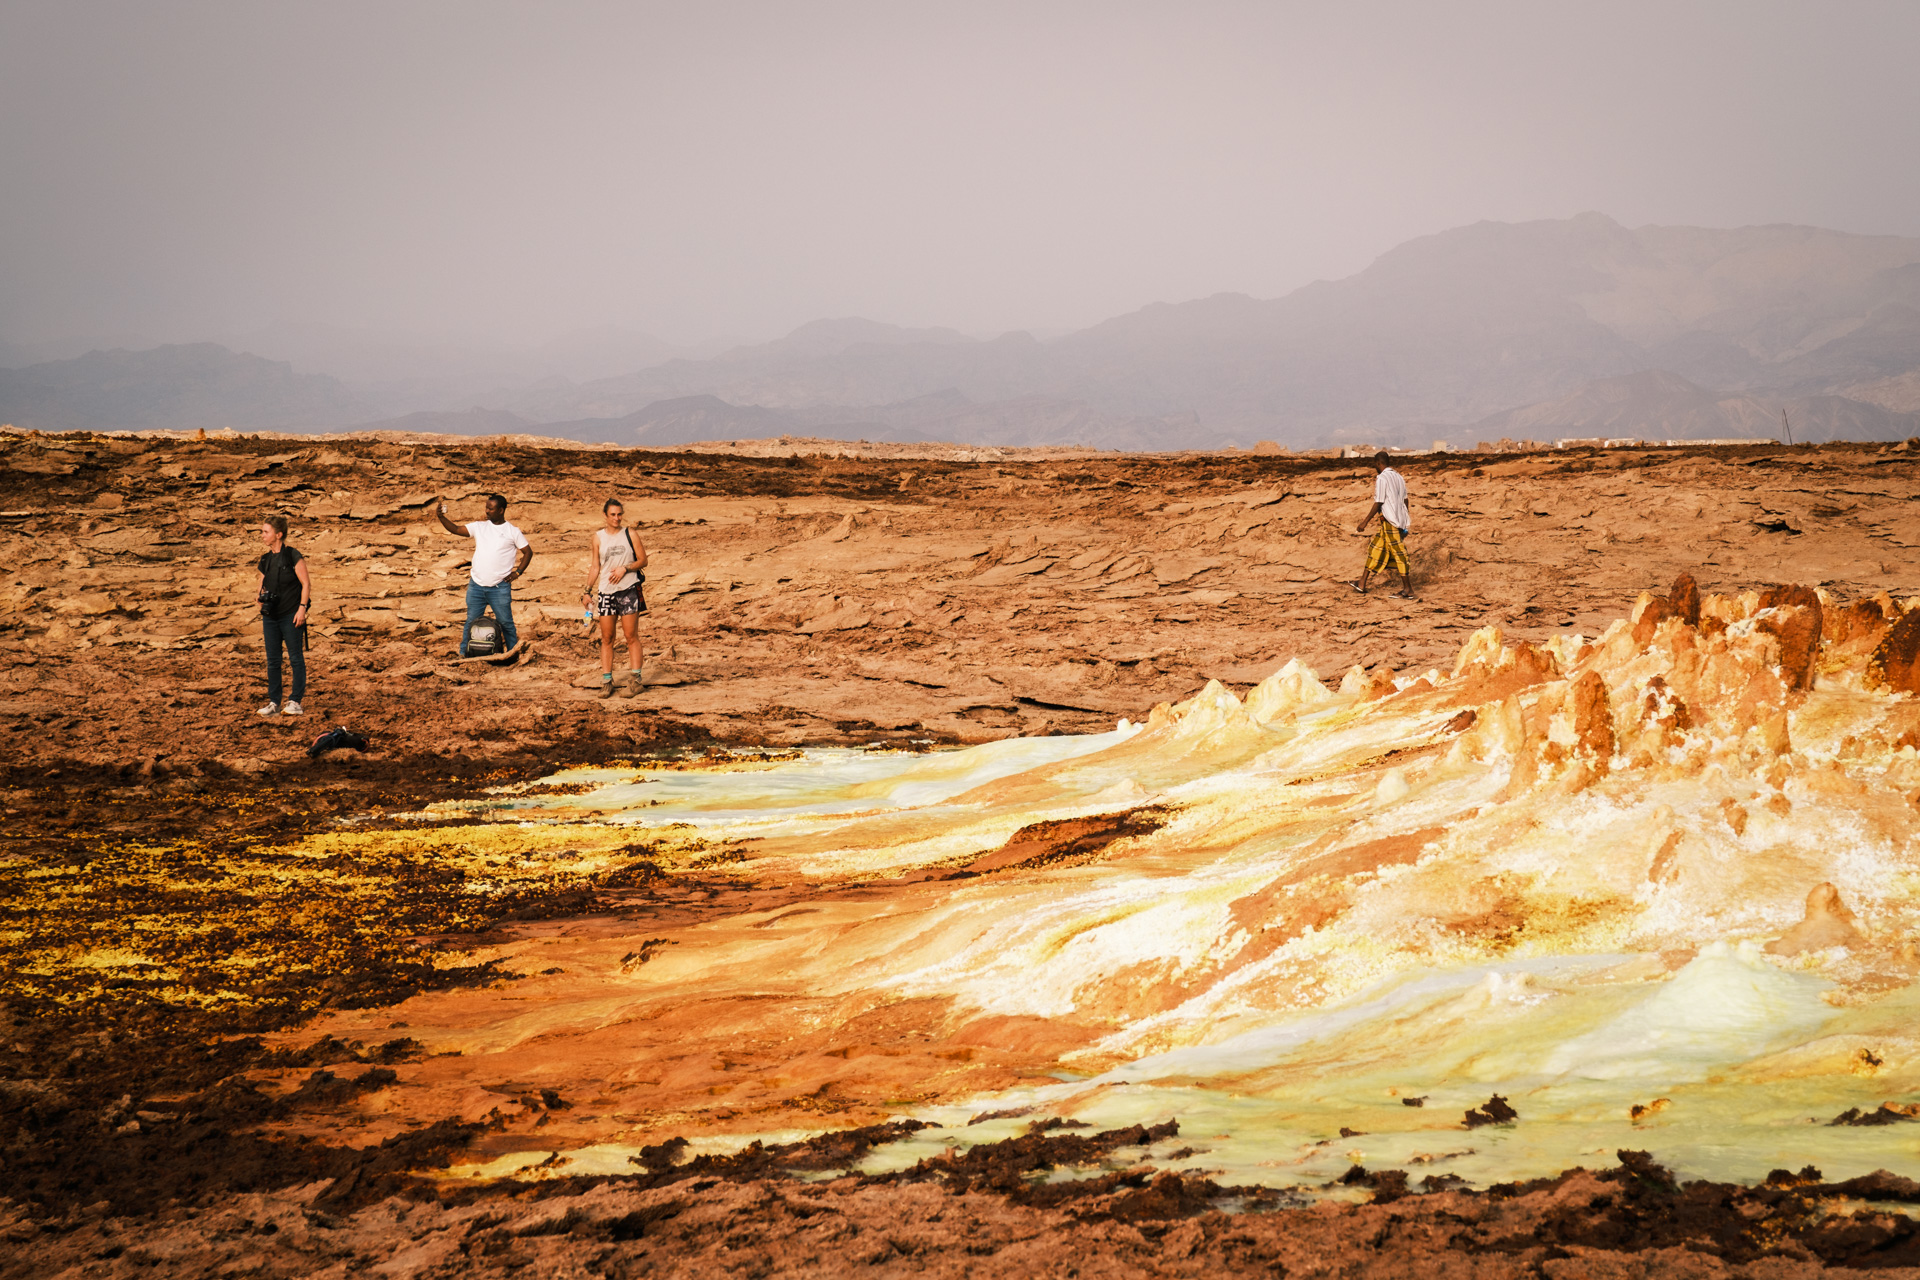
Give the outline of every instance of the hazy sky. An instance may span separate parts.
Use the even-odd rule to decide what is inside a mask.
[[[530,343],[608,323],[687,342],[723,333],[767,338],[814,317],[850,315],[981,332],[1078,327],[1146,304],[1231,290],[1274,297],[1311,280],[1349,275],[1400,241],[1464,223],[1607,212],[1628,225],[1799,222],[1863,232],[1920,234],[1920,3],[1318,3],[833,3],[485,3],[475,0],[0,1],[0,339],[33,342],[79,334],[185,341],[290,320]]]

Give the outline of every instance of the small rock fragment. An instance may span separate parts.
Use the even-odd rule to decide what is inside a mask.
[[[1764,1184],[1769,1187],[1786,1188],[1820,1184],[1824,1179],[1823,1173],[1816,1166],[1806,1165],[1797,1173],[1784,1169],[1774,1169],[1765,1177]]]
[[[1488,1125],[1513,1123],[1519,1119],[1518,1114],[1503,1096],[1494,1093],[1482,1108],[1467,1110],[1464,1115],[1465,1128],[1471,1129]]]
[[[1876,1110],[1863,1112],[1858,1108],[1850,1108],[1827,1122],[1829,1127],[1841,1126],[1850,1127],[1873,1127],[1910,1122],[1920,1118],[1920,1104],[1882,1103]]]

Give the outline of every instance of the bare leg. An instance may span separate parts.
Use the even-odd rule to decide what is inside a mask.
[[[624,615],[621,620],[625,633],[630,665],[624,695],[629,698],[637,696],[642,686],[642,653],[637,626],[638,620],[637,615]]]
[[[612,696],[614,686],[612,673],[613,655],[614,617],[603,614],[598,617],[601,645],[602,677],[597,695],[604,699]]]
[[[622,618],[625,635],[630,670],[636,673],[641,672],[643,660],[643,651],[638,631],[638,615],[627,615]]]
[[[615,620],[613,616],[603,614],[597,619],[601,638],[601,661],[603,673],[612,673],[614,646],[613,641]]]

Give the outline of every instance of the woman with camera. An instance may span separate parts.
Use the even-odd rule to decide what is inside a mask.
[[[311,597],[311,585],[307,563],[301,553],[285,544],[289,521],[280,514],[264,515],[258,530],[265,550],[258,563],[260,579],[257,590],[267,657],[268,701],[258,712],[264,716],[301,714],[305,687],[305,629]],[[281,649],[284,644],[291,669],[291,697],[282,703]]]

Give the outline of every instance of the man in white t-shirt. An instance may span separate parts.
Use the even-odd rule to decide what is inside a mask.
[[[485,505],[486,519],[459,526],[449,520],[444,500],[438,500],[436,513],[442,526],[451,533],[472,538],[475,543],[466,598],[467,614],[459,654],[467,658],[472,626],[490,606],[500,627],[503,652],[516,648],[518,639],[512,615],[511,583],[524,573],[533,555],[530,545],[520,530],[505,520],[508,502],[501,494],[489,494]]]
[[[1389,455],[1380,451],[1371,462],[1376,476],[1373,504],[1356,531],[1364,533],[1376,516],[1380,519],[1380,527],[1369,544],[1367,559],[1361,580],[1352,584],[1355,591],[1364,595],[1374,573],[1392,570],[1402,577],[1402,589],[1398,594],[1407,599],[1414,598],[1403,540],[1411,530],[1407,488],[1404,479],[1390,465]]]

